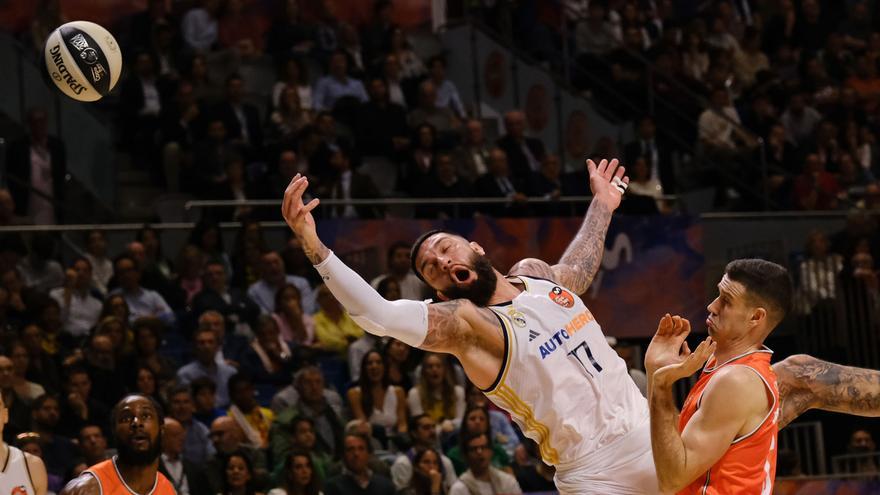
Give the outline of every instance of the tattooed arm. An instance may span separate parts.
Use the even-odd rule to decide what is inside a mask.
[[[301,198],[308,184],[307,178],[296,176],[285,192],[282,213],[287,223],[300,239],[306,255],[321,275],[326,285],[351,316],[365,330],[377,336],[390,336],[410,345],[427,350],[454,354],[462,362],[469,377],[477,385],[485,389],[494,381],[504,357],[504,340],[500,322],[491,310],[479,308],[464,299],[429,305],[421,301],[402,300],[388,301],[378,294],[366,281],[337,258],[319,239],[311,211],[317,204],[317,198],[305,206]]]
[[[552,267],[545,262],[534,258],[527,258],[515,264],[507,274],[512,275],[523,275],[549,279],[579,294],[586,292],[600,267],[607,230],[614,210],[619,206],[622,194],[615,184],[615,177],[628,184],[628,178],[624,177],[624,167],[617,168],[618,160],[603,160],[597,165],[588,159],[587,163],[590,176],[590,183],[594,196],[581,227],[557,264]]]
[[[861,416],[880,417],[880,371],[845,366],[823,361],[808,355],[795,355],[773,365],[773,369],[776,374],[781,400],[781,412],[778,424],[780,429],[808,410],[819,409]]]

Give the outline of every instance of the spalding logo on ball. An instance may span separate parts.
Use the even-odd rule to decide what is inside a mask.
[[[122,56],[118,45],[112,34],[100,25],[86,21],[73,21],[58,27],[47,39],[44,50],[47,73],[58,89],[66,95],[78,101],[92,102],[98,100],[111,91],[119,79],[122,65]]]

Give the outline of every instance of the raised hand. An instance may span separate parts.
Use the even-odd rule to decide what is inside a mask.
[[[282,215],[290,228],[302,239],[316,236],[314,216],[310,213],[320,203],[317,198],[313,199],[307,204],[303,204],[302,197],[308,185],[308,179],[304,176],[298,173],[291,181],[285,191],[282,206]]]
[[[702,368],[706,362],[715,351],[716,347],[716,343],[711,337],[707,337],[698,346],[694,352],[688,354],[681,362],[667,365],[654,372],[653,379],[653,383],[657,385],[669,385],[682,378],[689,377]]]
[[[690,331],[690,324],[688,320],[677,316],[666,314],[660,321],[658,328],[645,354],[645,365],[646,373],[650,376],[657,370],[665,366],[681,363],[691,352],[685,340]]]
[[[617,158],[610,161],[604,159],[600,161],[598,165],[589,158],[587,164],[589,175],[591,191],[596,199],[601,201],[607,205],[612,210],[616,209],[620,204],[624,191],[629,183],[629,178],[625,175],[625,168],[619,165]]]

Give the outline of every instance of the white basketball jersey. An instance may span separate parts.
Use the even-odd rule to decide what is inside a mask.
[[[509,412],[526,436],[536,441],[544,461],[560,468],[571,468],[591,454],[597,454],[649,420],[647,403],[630,377],[625,363],[608,344],[599,325],[577,295],[553,282],[529,277],[518,277],[526,288],[510,303],[490,307],[499,317],[504,328],[506,357],[496,382],[484,392],[495,404]]]
[[[35,495],[35,492],[25,457],[22,451],[15,447],[7,445],[9,449],[6,462],[0,474],[0,495]]]

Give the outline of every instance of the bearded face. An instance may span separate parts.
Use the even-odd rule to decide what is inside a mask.
[[[454,284],[443,290],[444,295],[451,299],[467,299],[476,305],[482,307],[487,306],[496,288],[497,276],[491,263],[486,256],[473,252],[469,267],[473,271],[473,275],[466,273],[454,273],[453,277],[458,280],[459,284]]]

